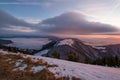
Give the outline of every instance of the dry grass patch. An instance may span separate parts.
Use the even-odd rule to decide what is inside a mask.
[[[13,54],[4,54],[4,56],[1,52],[0,55],[0,80],[70,80],[69,78],[65,77],[56,78],[54,74],[53,73],[49,71],[48,67],[58,67],[58,65],[54,64],[49,64],[41,59],[37,60],[39,61],[34,61],[34,59],[30,57],[25,58],[23,54],[11,55]],[[35,73],[32,69],[33,65],[34,66],[42,66],[46,67],[41,70],[36,72]],[[72,76],[72,80],[83,80],[78,78],[73,77]],[[20,70],[20,67],[24,68],[23,67],[24,65],[28,65],[22,70]]]

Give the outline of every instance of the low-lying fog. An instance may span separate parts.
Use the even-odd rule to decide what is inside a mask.
[[[3,38],[6,40],[10,40],[14,42],[12,44],[8,44],[7,46],[11,46],[16,47],[23,49],[28,49],[26,48],[31,49],[39,49],[45,44],[49,43],[51,41],[47,38]]]

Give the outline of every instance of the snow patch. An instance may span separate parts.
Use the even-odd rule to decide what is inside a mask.
[[[47,67],[43,66],[33,66],[32,69],[34,72],[38,72],[44,69],[45,68]]]
[[[98,46],[94,47],[94,48],[99,50],[104,53],[107,52],[106,47]]]
[[[56,45],[58,46],[63,45],[67,45],[72,46],[74,43],[75,42],[71,39],[66,39],[61,41]]]
[[[16,67],[18,67],[23,61],[24,60],[20,60],[16,61]]]
[[[104,49],[105,51],[106,47],[98,46],[94,48],[101,50],[102,49],[103,50]]]
[[[46,49],[46,50],[41,51],[33,55],[37,56],[41,56],[47,54],[49,50]]]
[[[18,68],[19,70],[24,71],[27,66],[27,64],[23,64],[22,66]]]

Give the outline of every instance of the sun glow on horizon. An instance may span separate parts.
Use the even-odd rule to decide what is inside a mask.
[[[92,1],[86,2],[86,5],[84,5],[82,12],[80,7],[79,9],[78,7],[78,11],[83,13],[85,15],[86,15],[88,20],[94,22],[99,22],[112,25],[119,29],[120,29],[120,21],[119,23],[120,19],[120,0],[111,0],[111,2],[110,0],[108,4],[107,2],[105,3],[104,3],[100,1],[96,1],[96,3],[92,3]]]

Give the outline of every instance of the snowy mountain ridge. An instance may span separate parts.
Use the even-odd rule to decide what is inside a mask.
[[[59,56],[60,59],[68,60],[70,58],[68,57],[72,52],[72,55],[75,55],[72,57],[77,58],[81,59],[78,61],[84,62],[86,58],[89,58],[93,60],[99,57],[98,54],[98,52],[92,47],[88,45],[85,45],[81,40],[73,38],[65,38],[63,39],[57,40],[54,45],[53,43],[49,49],[49,51],[45,54],[47,55],[41,55],[44,56],[55,57],[53,58],[57,57],[53,54],[55,53],[56,54],[55,52],[57,52]],[[47,49],[46,47],[44,50]],[[54,43],[54,42],[55,41],[51,42]]]

